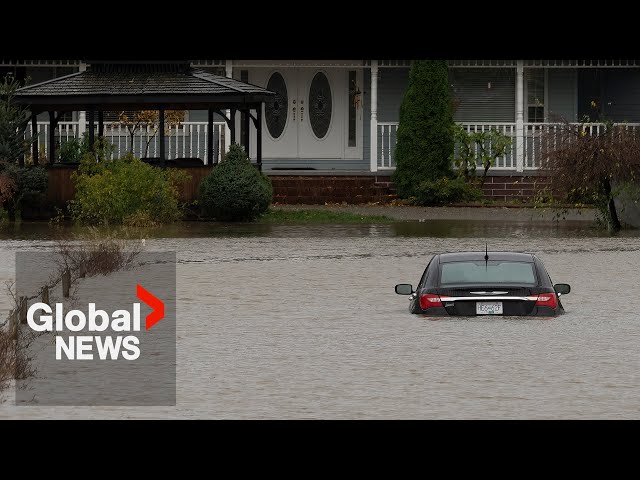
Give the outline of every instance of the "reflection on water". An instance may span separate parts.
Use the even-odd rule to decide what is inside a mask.
[[[140,418],[281,418],[637,418],[640,414],[640,379],[636,373],[640,357],[638,328],[640,237],[631,231],[612,237],[591,228],[588,222],[549,224],[530,222],[437,221],[374,225],[255,225],[233,226],[199,223],[177,225],[143,232],[148,250],[178,250],[178,406],[171,408],[89,408],[15,407],[10,400],[0,406],[0,418]],[[492,250],[528,251],[540,255],[554,281],[570,283],[573,292],[562,300],[568,314],[550,319],[492,317],[431,320],[409,314],[407,297],[393,294],[393,285],[402,282],[416,283],[433,252],[483,249],[486,241]],[[41,249],[52,245],[52,231],[44,224],[22,224],[18,230],[0,230],[0,281],[13,277],[13,253],[18,249]],[[5,312],[9,304],[4,291],[0,299]]]
[[[594,226],[591,222],[578,220],[554,222],[533,221],[518,221],[484,220],[480,221],[436,219],[422,222],[412,221],[373,225],[366,224],[290,225],[261,223],[227,224],[208,222],[185,222],[150,228],[122,228],[117,230],[112,227],[101,229],[112,234],[118,231],[125,235],[150,238],[158,238],[249,237],[340,237],[363,236],[454,237],[610,237],[607,232]],[[87,234],[88,228],[70,225],[51,226],[43,222],[24,222],[13,225],[9,224],[0,225],[0,240],[47,240]],[[640,236],[639,230],[624,230],[616,235],[620,237],[633,237]]]

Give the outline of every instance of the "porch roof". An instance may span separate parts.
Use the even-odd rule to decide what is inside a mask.
[[[31,111],[102,109],[147,109],[154,106],[161,106],[167,109],[200,109],[207,107],[227,108],[232,107],[242,108],[267,101],[274,93],[266,89],[230,78],[220,76],[192,67],[188,64],[171,63],[161,64],[154,63],[140,64],[98,64],[91,64],[90,69],[36,84],[23,87],[18,90],[15,97],[17,102],[30,105]]]

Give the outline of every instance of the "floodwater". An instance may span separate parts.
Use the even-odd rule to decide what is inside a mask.
[[[188,224],[155,231],[146,240],[147,250],[178,250],[177,286],[177,405],[173,407],[67,407],[15,406],[11,394],[0,406],[0,418],[319,418],[336,419],[387,418],[640,418],[640,274],[640,233],[624,232],[614,238],[592,228],[588,222],[561,223],[440,221],[377,225],[317,226]],[[483,249],[487,241],[490,250],[526,251],[540,255],[555,283],[571,283],[572,293],[562,298],[567,314],[556,318],[518,318],[498,317],[429,319],[409,314],[407,297],[394,294],[394,284],[407,281],[415,285],[433,252]],[[0,230],[0,281],[12,279],[16,250],[51,248],[51,232],[47,226],[23,224],[19,229]],[[7,294],[1,294],[3,312],[8,308]]]

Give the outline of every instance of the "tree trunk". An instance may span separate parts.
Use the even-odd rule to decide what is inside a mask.
[[[482,188],[484,185],[488,171],[491,166],[491,163],[487,162],[484,167],[483,175],[481,181],[480,187]]]
[[[155,136],[155,132],[154,135],[148,138],[147,140],[145,149],[143,157],[147,157],[149,148],[151,142],[154,138]]]
[[[611,194],[611,186],[608,178],[604,178],[602,183],[604,192],[605,192],[608,204],[607,206],[609,215],[608,222],[608,228],[610,232],[617,232],[621,229],[621,225],[619,221],[615,204],[614,199]]]

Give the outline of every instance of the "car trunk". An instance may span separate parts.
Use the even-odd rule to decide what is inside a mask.
[[[539,292],[539,288],[494,286],[488,285],[440,288],[437,291],[448,314],[461,316],[486,314],[519,315],[527,315],[532,313],[536,302],[525,298],[528,296]]]

